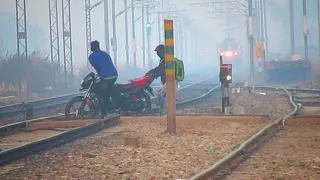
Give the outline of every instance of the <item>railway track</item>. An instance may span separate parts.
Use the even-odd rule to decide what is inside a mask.
[[[69,95],[53,98],[46,99],[37,101],[33,101],[29,103],[33,108],[33,118],[38,118],[46,116],[51,116],[64,113],[64,109],[67,102],[73,97],[80,94],[72,94],[74,95]],[[215,77],[212,77],[207,79],[186,85],[186,84],[182,85],[178,90],[177,98],[178,102],[185,100],[189,98],[197,97],[201,92],[201,94],[211,88]],[[18,121],[22,121],[27,119],[27,114],[25,109],[22,109],[23,106],[20,104],[14,104],[16,105],[4,106],[0,107],[0,125],[4,125],[9,123],[13,123]],[[206,84],[200,87],[203,89],[192,89],[199,84],[202,84],[204,83]],[[153,105],[156,99],[152,97]]]
[[[84,95],[83,91],[78,93],[66,94],[67,95],[57,96],[31,101],[30,101],[27,103],[37,108],[46,108],[46,106],[51,106],[57,104],[62,104],[66,102],[72,98],[73,97],[80,95]],[[23,106],[21,103],[14,103],[16,104],[1,105],[0,107],[0,111],[1,113],[11,111],[17,110],[21,110]],[[185,81],[181,83],[181,88],[190,87],[190,86],[196,84],[206,80],[199,80],[197,81],[189,82],[185,82]],[[10,97],[2,97],[2,99],[11,98],[13,98],[13,96],[8,96]],[[157,88],[161,87],[158,85],[157,86],[153,86],[153,88],[157,89]],[[1,100],[1,96],[0,98]]]
[[[109,128],[116,125],[120,122],[120,115],[115,115],[107,119],[101,120],[97,119],[66,121],[63,115],[54,115],[56,116],[45,117],[8,124],[0,127],[1,142],[0,145],[0,165],[3,165],[15,159],[20,158],[31,153],[36,152],[62,144],[91,134],[99,131],[105,128]],[[181,101],[177,103],[177,109],[198,103],[202,101],[216,90],[220,86],[211,84],[208,88],[201,91],[195,96],[190,96],[190,91],[188,99],[184,96]],[[196,83],[185,87],[185,91],[189,87],[196,86]],[[157,113],[157,107],[152,110]],[[210,78],[205,81],[212,81],[212,79]]]
[[[208,168],[201,172],[191,177],[190,180],[207,180],[236,179],[261,178],[261,174],[256,174],[256,176],[248,176],[243,175],[246,173],[250,174],[252,170],[247,167],[246,171],[239,171],[239,173],[243,173],[238,176],[232,173],[236,171],[237,167],[249,159],[249,161],[253,153],[258,150],[261,146],[265,144],[272,138],[282,130],[286,128],[286,120],[289,119],[297,114],[299,108],[292,94],[303,93],[314,94],[318,94],[319,90],[290,88],[286,89],[277,88],[273,87],[255,87],[257,90],[282,92],[282,94],[287,96],[292,107],[292,112],[276,120],[272,123],[266,126],[242,143],[235,149],[231,153],[224,157]],[[274,176],[271,178],[279,178]],[[300,121],[301,125],[304,123]],[[272,166],[272,163],[268,165]],[[277,150],[276,148],[272,151]],[[319,124],[319,122],[315,124]],[[313,126],[316,127],[320,126]],[[270,176],[267,177],[270,178]]]
[[[35,108],[42,108],[51,107],[57,104],[63,104],[65,103],[73,97],[80,95],[84,95],[83,91],[78,93],[66,94],[67,95],[53,97],[49,98],[41,99],[33,101],[28,102],[28,104],[32,105]],[[0,112],[5,112],[17,110],[21,110],[23,107],[24,106],[20,103],[18,103],[14,104],[4,105],[0,106]],[[191,83],[187,83],[183,82],[181,85],[181,88],[188,87],[195,84],[200,83],[205,80],[201,80]],[[153,86],[155,89],[159,87],[160,86]]]
[[[277,92],[281,91],[282,94],[287,96],[293,108],[291,113],[283,117],[278,119],[273,123],[268,123],[268,125],[264,127],[257,133],[252,136],[244,142],[234,148],[232,152],[223,158],[218,161],[214,165],[209,168],[190,178],[191,179],[224,179],[228,178],[231,173],[243,162],[247,160],[250,156],[264,144],[266,144],[276,133],[281,131],[286,125],[286,120],[297,113],[298,107],[292,95],[292,93],[299,91],[298,89],[286,89],[267,87],[254,87],[258,90]],[[200,102],[206,101],[208,97],[213,95],[220,86],[216,86],[197,98],[194,98],[184,102],[180,102],[176,105],[180,108],[186,108],[194,105]],[[56,131],[64,132],[66,128],[51,129],[51,133],[56,133]],[[41,127],[41,123],[33,125],[33,127]],[[81,125],[85,125],[89,122],[81,122],[79,126],[83,123],[85,123]],[[315,94],[316,92],[310,89],[311,93]],[[8,159],[2,163],[11,162]],[[32,129],[32,124],[31,126],[25,125],[27,126]],[[60,140],[60,142],[65,142],[64,140]],[[304,92],[307,90],[303,89],[302,92]],[[98,121],[94,123],[98,123],[102,122]],[[10,155],[5,156],[10,158]],[[26,124],[30,124],[27,121]],[[47,146],[42,148],[48,148]],[[36,151],[43,149],[41,148]]]

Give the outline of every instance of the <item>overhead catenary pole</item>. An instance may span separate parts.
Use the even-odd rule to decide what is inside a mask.
[[[193,38],[195,42],[195,47],[194,45],[195,49],[195,53],[194,58],[195,60],[200,59],[202,59],[198,57],[200,57],[200,47],[199,38],[193,37],[195,38]],[[198,29],[195,29],[193,33],[196,34],[197,34]]]
[[[265,0],[262,1],[263,10],[263,14],[264,28],[264,40],[265,50],[265,54],[268,54],[268,34],[267,25],[268,27],[266,12],[266,7]]]
[[[143,68],[145,68],[146,59],[145,54],[145,31],[146,29],[145,24],[146,26],[145,21],[145,9],[144,5],[145,7],[144,1],[146,0],[142,0],[142,17],[141,15],[142,19],[142,48],[143,64]]]
[[[150,48],[152,47],[150,47],[151,45],[151,26],[147,31],[147,52],[148,64],[148,68],[150,69],[152,68],[152,64]],[[149,0],[147,0],[146,3],[146,15],[148,25],[150,23],[151,25],[150,18],[150,7]]]
[[[252,8],[252,0],[248,0],[248,9],[249,13],[248,24],[248,32],[250,48],[250,77],[251,83],[253,86],[254,82],[254,55],[253,38],[253,25]]]
[[[254,43],[256,44],[260,42],[260,26],[259,26],[260,24],[259,19],[260,21],[259,16],[260,15],[259,12],[260,14],[259,9],[259,1],[261,0],[255,0],[254,17],[254,34],[255,32],[254,41],[255,39]]]
[[[125,14],[125,39],[126,43],[125,41],[126,58],[126,64],[128,65],[130,63],[129,52],[129,36],[128,21],[128,14],[127,10],[128,4],[128,0],[124,0]]]
[[[165,42],[166,52],[165,56],[166,66],[166,91],[167,111],[167,132],[172,133],[176,133],[176,86],[175,79],[174,58],[174,41],[173,24],[173,20],[166,20],[165,18],[164,22],[165,36]]]
[[[166,11],[167,11],[165,15],[166,15],[166,18],[170,18],[171,14],[170,0],[166,0]]]
[[[109,24],[109,3],[108,1],[110,0],[104,0],[104,19],[105,35],[105,39],[106,51],[109,55],[110,53],[110,39]]]
[[[64,66],[65,84],[66,88],[73,88],[73,65],[72,46],[71,21],[71,7],[70,0],[62,0],[62,11],[63,31],[63,40],[64,60]],[[67,75],[70,75],[70,79],[66,78],[69,76]]]
[[[28,50],[27,46],[28,42],[27,35],[27,30],[26,23],[27,25],[26,16],[26,0],[16,0],[16,22],[17,40],[17,50],[18,56],[23,56],[27,57],[28,55]]]
[[[85,8],[86,24],[86,42],[87,56],[88,58],[91,52],[90,46],[91,40],[91,0],[85,0]],[[87,61],[87,68],[91,67],[90,66],[90,64],[88,60]]]
[[[195,29],[192,28],[190,33],[191,39],[191,44],[190,42],[191,48],[191,52],[190,50],[191,55],[190,58],[191,56],[190,63],[191,63],[195,61],[196,61],[197,55],[197,51],[196,46],[197,48],[196,44],[196,40],[195,36],[191,35],[194,34],[196,32]]]
[[[133,57],[133,61],[135,70],[135,72],[137,68],[136,53],[136,39],[135,24],[135,9],[134,4],[135,0],[131,0],[131,6],[132,10],[131,8],[132,12],[131,10],[132,14],[131,16],[132,18],[132,47]]]
[[[291,48],[291,55],[294,55],[295,53],[295,35],[294,31],[295,33],[294,28],[294,0],[289,0],[290,11],[289,15],[290,13],[290,32]]]
[[[17,55],[20,57],[28,57],[28,46],[27,29],[26,10],[27,12],[26,5],[26,0],[16,0],[15,7],[16,5],[16,18],[17,44]],[[27,80],[29,73],[29,68],[26,68],[26,76],[24,80],[25,85],[25,89],[21,82],[19,90],[20,90],[20,97],[22,101],[26,100],[27,89],[28,84],[26,83],[28,82]],[[22,59],[25,60],[27,59]]]
[[[49,0],[49,14],[50,34],[50,48],[51,54],[52,74],[52,86],[54,93],[56,90],[56,74],[60,75],[60,71],[61,67],[60,62],[60,51],[59,36],[58,9],[57,0]]]
[[[112,42],[113,52],[113,56],[114,64],[117,68],[118,63],[117,60],[117,38],[116,23],[116,15],[115,11],[116,9],[116,5],[115,0],[112,0],[112,18],[113,34]]]
[[[306,0],[303,0],[303,31],[304,39],[305,55],[305,59],[308,59],[308,53],[309,55],[308,50],[308,32],[307,17],[306,4]]]
[[[260,37],[261,43],[264,43],[264,26],[263,11],[263,1],[265,0],[260,0],[259,6],[259,10],[260,14],[259,14],[260,30]]]
[[[318,56],[320,59],[320,0],[317,1],[317,6],[318,20]]]
[[[188,30],[187,23],[186,25],[185,23],[186,27],[184,31],[184,48],[183,52],[184,54],[184,58],[187,62],[189,60],[190,56],[187,54],[190,52],[188,48],[189,47],[189,43]]]

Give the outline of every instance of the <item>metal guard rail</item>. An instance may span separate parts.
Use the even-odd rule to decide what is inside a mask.
[[[30,105],[35,107],[40,106],[44,104],[53,104],[53,102],[57,102],[56,104],[60,102],[67,100],[65,99],[70,99],[74,97],[74,96],[83,95],[84,93],[80,92],[82,93],[69,94],[61,96],[54,97],[43,99],[32,101],[28,102]],[[17,103],[15,104],[7,105],[3,106],[0,106],[0,112],[10,111],[15,110],[22,109],[23,104],[21,103]]]

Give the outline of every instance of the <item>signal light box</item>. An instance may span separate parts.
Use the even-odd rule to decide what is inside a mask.
[[[220,72],[219,76],[220,80],[221,83],[226,84],[232,83],[232,64],[221,64],[220,68]]]
[[[221,70],[231,70],[232,72],[232,64],[221,64],[220,69]]]

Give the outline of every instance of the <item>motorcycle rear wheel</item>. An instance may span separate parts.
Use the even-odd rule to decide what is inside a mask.
[[[82,96],[78,96],[76,97],[75,97],[68,102],[65,108],[65,115],[67,120],[86,119],[94,118],[96,114],[95,111],[93,103],[89,103],[85,101],[87,100]],[[78,102],[80,105],[80,106],[76,108],[76,106],[75,106]],[[74,110],[74,112],[71,111]]]

